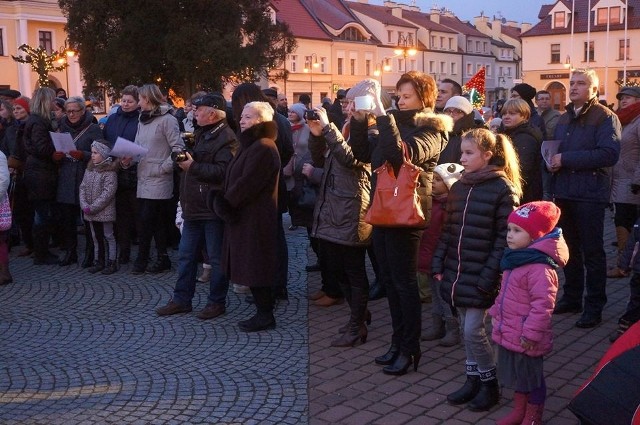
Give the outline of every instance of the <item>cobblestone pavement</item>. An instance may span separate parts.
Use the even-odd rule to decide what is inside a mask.
[[[129,264],[112,276],[92,275],[78,266],[32,266],[30,259],[11,258],[11,266],[15,282],[0,289],[0,424],[92,424],[103,423],[164,424],[202,423],[223,424],[299,424],[308,422],[308,339],[305,265],[307,249],[306,234],[288,235],[291,258],[304,258],[303,262],[293,260],[290,269],[290,302],[278,305],[276,313],[278,325],[274,331],[249,334],[237,331],[236,323],[254,314],[254,307],[244,302],[244,295],[229,294],[227,312],[223,317],[202,322],[194,316],[206,304],[207,284],[198,284],[193,313],[158,318],[153,309],[169,301],[175,281],[176,251],[170,253],[174,270],[163,274],[135,276],[128,273]]]
[[[238,331],[235,323],[251,315],[254,309],[243,301],[243,296],[230,292],[226,315],[210,321],[199,321],[194,315],[206,304],[206,285],[198,284],[193,313],[158,319],[153,310],[169,300],[175,281],[176,252],[171,253],[174,271],[156,275],[130,276],[128,265],[112,276],[92,275],[78,267],[32,266],[30,259],[12,258],[11,265],[16,283],[0,287],[0,424],[88,424],[117,423],[152,424],[428,424],[490,424],[507,411],[511,394],[506,390],[499,406],[486,413],[475,413],[445,403],[445,396],[463,382],[464,357],[461,347],[444,348],[425,341],[422,345],[423,355],[419,370],[400,377],[385,376],[373,362],[373,357],[385,351],[390,340],[390,322],[386,300],[373,301],[370,306],[373,316],[368,342],[356,348],[334,349],[328,345],[347,318],[347,305],[325,308],[309,306],[305,296],[319,287],[319,273],[305,273],[307,261],[315,261],[309,250],[304,228],[287,232],[290,254],[290,300],[276,307],[277,329],[249,335]],[[588,331],[572,327],[578,315],[567,315],[554,318],[555,349],[545,362],[549,392],[545,415],[548,425],[573,425],[577,422],[565,405],[610,345],[607,338],[624,308],[628,291],[627,279],[608,280],[609,301],[600,327]],[[607,252],[612,260],[613,226],[608,219],[606,231]],[[429,305],[423,305],[423,326],[429,326]]]

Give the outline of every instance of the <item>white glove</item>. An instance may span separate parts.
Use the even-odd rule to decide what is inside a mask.
[[[322,107],[318,107],[313,109],[317,112],[322,129],[327,128],[325,127],[329,125],[329,121],[328,116],[326,110]]]

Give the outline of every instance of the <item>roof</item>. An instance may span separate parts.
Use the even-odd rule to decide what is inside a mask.
[[[329,35],[311,15],[299,0],[277,0],[273,2],[277,9],[276,16],[278,21],[287,23],[292,34],[297,38],[305,38],[325,40],[333,40]]]
[[[559,0],[552,5],[545,5],[541,7],[539,15],[540,21],[529,30],[521,35],[521,37],[561,34],[570,34],[572,29],[572,22],[573,16],[569,17],[566,28],[552,28],[552,16],[548,14],[557,3],[561,3],[571,10],[573,0]],[[575,16],[574,33],[587,33],[589,24],[589,14],[587,13],[589,4],[589,0],[575,0]],[[628,15],[628,29],[635,29],[640,28],[640,0],[627,0],[629,10]],[[595,25],[594,20],[597,12],[593,11],[591,15],[591,32],[598,32],[607,31],[607,25]],[[609,31],[624,30],[625,26],[624,22],[620,22],[622,23],[609,25]],[[592,9],[598,3],[594,0],[590,0]]]
[[[403,18],[412,22],[430,31],[434,31],[457,34],[457,32],[450,28],[432,21],[429,14],[427,14],[415,11],[403,10]]]
[[[469,36],[485,38],[490,38],[490,37],[482,33],[469,23],[462,21],[456,17],[448,16],[440,14],[440,24],[450,28],[453,30],[466,36]]]
[[[511,38],[515,39],[519,39],[521,34],[522,33],[521,28],[514,27],[507,25],[501,25],[501,33]]]
[[[347,6],[352,9],[386,25],[391,25],[416,29],[419,28],[405,20],[393,16],[391,9],[383,6],[374,5],[354,2],[349,2]]]
[[[515,47],[501,40],[493,39],[491,39],[491,44],[502,48],[513,48]]]

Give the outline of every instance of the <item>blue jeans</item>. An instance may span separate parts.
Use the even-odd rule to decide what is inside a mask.
[[[197,258],[204,241],[211,268],[210,289],[207,303],[212,303],[225,305],[229,284],[227,277],[222,273],[221,266],[222,244],[224,223],[220,220],[184,220],[183,228],[179,246],[178,275],[173,298],[174,302],[183,305],[190,305],[195,293],[197,269]]]

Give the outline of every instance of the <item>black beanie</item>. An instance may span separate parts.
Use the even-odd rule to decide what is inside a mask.
[[[536,95],[536,89],[530,85],[525,83],[521,83],[514,86],[511,90],[518,93],[523,100],[530,102]]]

